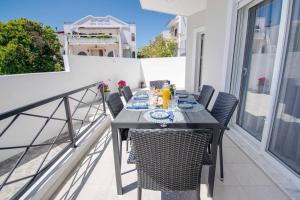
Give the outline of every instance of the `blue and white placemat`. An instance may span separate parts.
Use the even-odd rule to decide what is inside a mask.
[[[181,112],[177,110],[165,110],[168,112],[172,112],[173,116],[172,119],[168,118],[164,119],[155,119],[151,116],[151,112],[155,111],[157,109],[152,109],[154,110],[150,110],[144,113],[144,117],[147,121],[160,124],[166,124],[170,123],[183,122],[184,120],[184,114]]]
[[[177,104],[176,109],[177,111],[186,112],[197,112],[201,111],[205,109],[203,105],[198,103],[196,104],[191,104],[194,106],[191,108],[186,108],[188,109],[180,108],[178,106]]]

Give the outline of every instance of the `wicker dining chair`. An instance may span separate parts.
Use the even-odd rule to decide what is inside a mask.
[[[129,86],[125,86],[122,90],[122,93],[124,97],[126,102],[127,102],[131,99],[133,95],[131,90]]]
[[[117,116],[124,107],[124,106],[120,97],[119,93],[111,93],[108,97],[106,101],[107,104],[111,114],[113,118],[116,118]],[[128,153],[128,129],[121,129],[119,130],[120,132],[122,141],[126,140],[126,150]],[[121,144],[122,146],[122,143]]]
[[[223,166],[223,154],[222,141],[225,130],[229,130],[228,125],[233,114],[238,104],[238,99],[234,96],[230,94],[224,92],[220,92],[218,95],[216,100],[210,113],[221,125],[223,128],[221,129],[220,136],[218,142],[219,149],[220,163],[220,177],[222,181],[224,179]],[[209,146],[208,154],[205,155],[204,163],[202,164],[207,165],[211,165],[212,163],[211,159],[210,158],[210,148]],[[211,140],[210,143],[212,142]]]
[[[152,190],[168,192],[173,191],[184,191],[197,190],[197,199],[200,199],[200,185],[203,155],[206,151],[211,134],[211,130],[196,130],[174,129],[130,129],[129,134],[131,135],[132,143],[132,148],[134,149],[136,158],[136,165],[138,176],[138,180],[137,184],[138,190],[137,200],[141,200],[142,194],[142,188]]]
[[[164,87],[162,86],[166,83],[170,84],[170,81],[168,80],[156,80],[154,81],[150,81],[150,87],[153,88],[154,87],[156,89],[160,89]]]
[[[208,85],[203,85],[202,90],[201,89],[200,94],[198,98],[197,99],[198,103],[202,104],[205,108],[206,110],[211,100],[215,90],[212,86]]]

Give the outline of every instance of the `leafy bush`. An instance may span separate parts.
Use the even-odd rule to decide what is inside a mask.
[[[146,58],[165,57],[171,57],[176,56],[177,44],[175,40],[173,39],[166,39],[161,36],[159,36],[155,38],[155,40],[148,45],[141,49],[138,53],[138,57],[141,58]]]
[[[9,74],[44,72],[59,71],[63,70],[63,60],[59,51],[61,47],[61,45],[53,29],[48,26],[43,26],[41,23],[22,18],[14,20],[11,20],[6,23],[0,22],[0,75]]]

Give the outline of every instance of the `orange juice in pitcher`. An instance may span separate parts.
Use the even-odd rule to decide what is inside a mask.
[[[168,109],[169,107],[170,96],[170,92],[169,87],[167,83],[165,83],[162,90],[163,104],[163,109]]]

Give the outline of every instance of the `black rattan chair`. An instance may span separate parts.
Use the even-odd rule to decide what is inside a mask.
[[[222,181],[224,177],[223,168],[223,156],[222,141],[225,130],[226,130],[230,129],[227,127],[230,120],[238,104],[238,99],[234,96],[230,94],[224,92],[220,92],[218,95],[216,100],[211,111],[212,116],[220,123],[223,127],[221,131],[220,136],[218,143],[219,147],[220,165],[220,177]],[[205,160],[203,164],[208,165],[212,164],[210,157],[210,155],[206,154],[205,157],[204,161]],[[210,153],[210,149],[209,147],[209,152],[207,153]]]
[[[121,99],[119,93],[113,93],[109,95],[106,101],[109,109],[113,118],[116,118],[117,116],[123,108],[124,107]],[[121,138],[123,141],[126,140],[126,151],[128,151],[128,129],[120,129]],[[121,144],[122,146],[122,143]]]
[[[197,198],[200,199],[200,183],[203,157],[206,151],[211,134],[211,130],[194,130],[172,129],[130,129],[130,133],[132,141],[132,147],[135,151],[137,172],[138,172],[138,180],[137,184],[138,190],[138,200],[141,200],[142,192],[142,188],[147,189],[167,192],[172,191],[182,191],[197,190]]]
[[[166,83],[170,84],[170,81],[168,80],[156,80],[154,81],[150,81],[150,85],[151,89],[153,87],[156,89],[160,89],[164,87],[162,86]]]
[[[126,102],[127,102],[131,99],[133,95],[131,90],[129,86],[125,86],[122,90],[122,93],[124,97]]]
[[[208,85],[203,85],[202,90],[201,89],[200,94],[198,98],[197,99],[198,103],[202,104],[205,108],[206,110],[210,102],[215,90],[212,86]]]

